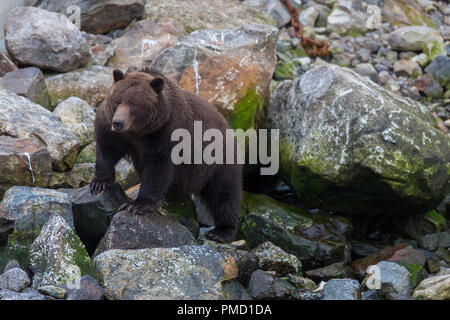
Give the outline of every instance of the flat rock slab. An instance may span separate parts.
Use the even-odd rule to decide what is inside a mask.
[[[229,255],[217,253],[207,246],[194,246],[190,245],[177,248],[161,248],[130,250],[113,249],[98,255],[94,260],[97,271],[103,275],[106,299],[115,300],[177,299],[219,299],[224,297],[222,282],[233,279],[237,276],[237,269],[234,259]]]

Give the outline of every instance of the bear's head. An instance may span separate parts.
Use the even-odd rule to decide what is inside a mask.
[[[150,133],[157,130],[168,120],[170,112],[168,104],[164,103],[165,99],[163,94],[165,82],[164,77],[161,75],[142,72],[136,72],[125,74],[119,70],[113,70],[114,83],[110,89],[104,103],[104,113],[112,131],[125,134],[142,135]]]

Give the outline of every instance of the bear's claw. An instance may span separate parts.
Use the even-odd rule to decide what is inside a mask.
[[[94,179],[90,184],[90,193],[95,196],[101,193],[106,190],[106,188],[111,186],[111,183],[109,183],[105,181],[94,178]]]
[[[119,207],[119,211],[126,211],[133,214],[142,215],[146,213],[146,212],[150,212],[155,210],[155,207],[151,205],[146,204],[130,203],[124,203]]]

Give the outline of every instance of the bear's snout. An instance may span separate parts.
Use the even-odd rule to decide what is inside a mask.
[[[129,107],[125,105],[119,105],[119,106],[114,114],[112,121],[112,125],[111,130],[117,132],[122,132],[128,129],[128,125],[130,122],[129,116],[130,117]]]

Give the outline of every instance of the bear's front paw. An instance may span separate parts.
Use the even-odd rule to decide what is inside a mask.
[[[135,202],[133,203],[126,203],[122,204],[119,208],[119,211],[126,211],[130,213],[135,214],[142,215],[148,212],[153,212],[157,210],[156,204],[145,203],[141,202]]]
[[[101,193],[107,189],[105,188],[111,187],[114,185],[114,181],[105,180],[97,178],[94,178],[92,182],[90,184],[90,190],[91,194],[95,196]]]

